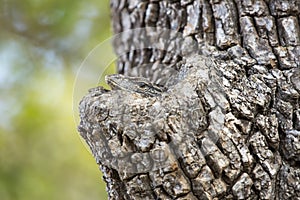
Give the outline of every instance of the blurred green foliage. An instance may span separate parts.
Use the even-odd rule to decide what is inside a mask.
[[[78,67],[93,47],[110,36],[109,1],[105,0],[74,1],[68,0],[46,0],[42,1],[32,0],[19,1],[15,0],[3,0],[0,4],[0,22],[1,26],[0,37],[0,169],[0,200],[18,200],[51,199],[60,200],[106,199],[105,185],[102,180],[100,172],[92,156],[82,143],[76,129],[77,125],[74,121],[72,106],[73,85]]]

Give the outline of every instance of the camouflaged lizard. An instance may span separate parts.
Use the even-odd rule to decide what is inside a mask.
[[[113,89],[116,89],[130,91],[134,92],[139,93],[145,96],[155,96],[159,95],[166,90],[165,89],[165,88],[154,84],[149,81],[145,78],[141,77],[130,77],[119,74],[115,74],[111,75],[106,75],[105,80],[109,86]]]
[[[180,70],[176,74],[171,77],[166,77],[167,81],[165,87],[153,83],[147,79],[143,77],[133,77],[125,76],[121,74],[117,74],[107,75],[105,78],[106,83],[113,89],[134,92],[141,94],[144,96],[148,96],[152,97],[160,95],[164,92],[169,91],[169,89],[174,88],[176,84],[185,79],[186,75],[187,76],[191,77],[187,79],[189,87],[191,84],[197,85],[199,81],[204,81],[208,84],[213,80],[217,80],[216,70],[213,63],[211,59],[206,59],[201,56],[192,56],[186,59],[187,65],[182,65]],[[192,67],[188,63],[200,63],[196,66]],[[212,77],[205,77],[210,74],[214,74],[214,78]],[[198,74],[200,77],[193,77]],[[219,85],[214,87],[219,88]],[[187,85],[185,89],[187,91]]]

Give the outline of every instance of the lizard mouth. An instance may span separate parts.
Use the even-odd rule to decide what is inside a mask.
[[[113,74],[111,75],[106,75],[105,77],[105,81],[111,88],[112,89],[120,89],[119,84],[120,86],[120,75],[118,74]]]
[[[114,89],[114,86],[115,84],[110,77],[112,75],[106,75],[105,78],[105,82],[109,85],[111,89]]]

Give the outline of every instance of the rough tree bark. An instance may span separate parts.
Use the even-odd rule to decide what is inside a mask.
[[[114,32],[119,33],[133,28],[156,27],[152,29],[139,29],[116,38],[114,44],[118,58],[118,73],[136,77],[143,77],[165,89],[157,95],[149,95],[145,92],[126,88],[108,91],[100,87],[93,89],[83,99],[80,105],[81,121],[79,127],[79,131],[90,147],[104,175],[110,199],[300,199],[300,110],[299,105],[300,83],[300,31],[299,27],[300,1],[296,0],[167,0],[160,1],[152,0],[113,0],[111,4]],[[151,48],[144,41],[162,44],[163,49]],[[173,30],[162,34],[152,34],[161,28]],[[175,31],[183,35],[173,34]]]

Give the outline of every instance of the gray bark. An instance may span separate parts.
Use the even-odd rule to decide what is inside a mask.
[[[156,95],[150,96],[136,90],[118,88],[108,91],[100,87],[91,89],[88,95],[84,97],[80,105],[80,122],[79,131],[90,147],[104,175],[110,199],[300,199],[300,110],[299,106],[300,86],[300,31],[299,26],[300,2],[296,0],[285,1],[279,0],[251,0],[232,1],[226,0],[138,1],[119,0],[111,2],[113,25],[116,34],[133,28],[156,27],[152,29],[140,29],[123,34],[114,41],[114,46],[119,57],[118,62],[119,73],[136,77],[144,77],[158,87],[162,86],[166,89]],[[164,48],[151,48],[151,43],[157,43]],[[165,28],[173,31],[160,31]],[[163,34],[154,34],[155,31]]]

